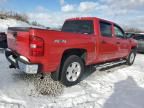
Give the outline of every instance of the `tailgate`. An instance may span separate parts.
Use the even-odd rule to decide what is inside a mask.
[[[8,48],[14,51],[19,54],[23,54],[25,56],[29,55],[29,36],[30,38],[29,33],[29,28],[27,27],[28,28],[18,27],[11,27],[9,28],[8,29],[7,40],[8,44]]]

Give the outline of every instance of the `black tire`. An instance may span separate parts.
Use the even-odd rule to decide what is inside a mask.
[[[71,55],[73,56],[69,56],[64,62],[62,66],[61,73],[61,77],[60,82],[64,85],[68,87],[71,86],[75,85],[80,82],[82,76],[84,72],[84,67],[85,69],[83,60],[79,57],[75,55]],[[75,81],[69,81],[67,77],[68,77],[69,73],[68,75],[68,71],[67,73],[69,67],[72,67],[73,63],[78,63],[78,66],[81,68],[79,72],[79,76],[78,74],[77,77]],[[78,73],[74,70],[72,70],[72,74],[76,73],[74,74],[76,74]],[[72,77],[71,75],[70,79]]]
[[[127,60],[127,64],[131,66],[134,62],[135,60],[136,54],[136,50],[135,49],[131,50],[131,51],[126,60]],[[133,55],[133,59],[131,58]]]

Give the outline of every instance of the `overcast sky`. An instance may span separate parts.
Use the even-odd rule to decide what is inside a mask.
[[[55,26],[53,27],[57,26],[62,25],[64,20],[68,18],[75,17],[90,16],[94,16],[109,20],[114,21],[122,26],[127,25],[131,27],[135,27],[139,28],[144,29],[144,0],[0,0],[0,8],[6,10],[11,10],[24,13],[27,13],[30,19],[31,20],[35,20],[40,23],[46,26],[51,26],[49,27]]]

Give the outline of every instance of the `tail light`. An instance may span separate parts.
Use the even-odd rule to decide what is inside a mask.
[[[44,54],[44,40],[42,38],[35,36],[31,36],[30,39],[30,55],[33,56],[43,56]]]

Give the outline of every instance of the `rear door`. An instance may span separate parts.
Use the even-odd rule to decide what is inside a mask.
[[[120,26],[119,28],[119,26],[115,24],[114,27],[114,34],[116,38],[116,43],[118,48],[117,57],[119,58],[120,57],[124,57],[128,55],[129,53],[130,44],[129,39],[127,39],[125,34],[123,30],[122,30]]]
[[[114,39],[113,34],[112,23],[106,22],[108,21],[103,21],[101,20],[99,24],[100,24],[100,33],[101,35],[99,41],[100,41],[99,46],[99,50],[100,58],[102,61],[106,61],[112,59],[116,57],[116,53],[118,50],[116,44],[115,44],[116,42],[115,37]]]

